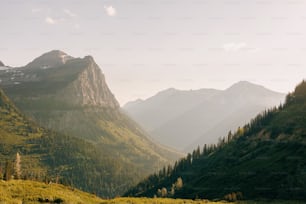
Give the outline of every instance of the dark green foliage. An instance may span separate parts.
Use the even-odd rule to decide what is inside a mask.
[[[179,176],[182,178],[184,184],[182,189],[176,190],[173,197],[186,198],[192,198],[225,199],[229,201],[234,201],[238,199],[297,199],[306,200],[306,106],[306,83],[304,81],[296,87],[295,91],[287,96],[286,103],[277,108],[266,111],[256,117],[248,124],[241,128],[239,127],[234,134],[229,133],[226,141],[225,138],[220,139],[218,145],[204,145],[203,150],[199,155],[199,148],[186,157],[175,163],[170,173],[163,171],[152,175],[127,192],[126,195],[133,196],[147,196],[152,197],[157,194],[158,189],[166,188],[168,191]]]

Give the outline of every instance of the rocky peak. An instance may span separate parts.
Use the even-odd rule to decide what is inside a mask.
[[[63,102],[68,105],[83,106],[90,106],[105,107],[118,108],[119,104],[108,87],[104,75],[92,56],[86,56],[83,58],[73,58],[60,50],[54,50],[40,56],[24,67],[12,70],[0,72],[1,86],[7,86],[10,90],[14,89],[19,90],[21,86],[24,91],[21,94],[32,99],[33,96],[38,97],[34,100],[46,100],[46,97],[51,100]],[[11,91],[10,92],[15,93],[15,91]]]
[[[62,99],[76,105],[100,106],[105,107],[118,108],[119,104],[112,93],[108,87],[106,83],[105,77],[101,70],[94,60],[92,56],[87,56],[82,59],[82,61],[85,61],[85,66],[83,70],[78,74],[77,78],[64,89],[60,93]]]
[[[0,62],[0,66],[5,66],[3,62],[1,60]]]
[[[68,60],[73,59],[74,58],[59,50],[53,50],[51,51],[46,53],[38,57],[31,62],[27,65],[26,64],[26,68],[39,68],[44,69],[57,67],[65,64]]]

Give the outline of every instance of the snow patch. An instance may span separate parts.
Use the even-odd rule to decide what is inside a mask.
[[[0,70],[5,70],[10,69],[8,67],[4,66],[0,66]]]

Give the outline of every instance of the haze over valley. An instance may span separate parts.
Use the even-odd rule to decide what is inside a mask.
[[[153,96],[145,100],[138,100],[128,103],[123,107],[132,118],[146,129],[154,139],[161,143],[183,151],[189,152],[196,148],[205,144],[210,144],[217,143],[219,138],[225,135],[230,131],[234,132],[239,127],[247,123],[251,118],[265,110],[279,105],[284,102],[285,94],[280,93],[269,90],[264,87],[250,83],[245,81],[241,81],[224,90],[206,89],[183,91],[171,88],[160,92]]]

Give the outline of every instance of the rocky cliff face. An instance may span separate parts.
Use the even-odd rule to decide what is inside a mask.
[[[75,106],[94,106],[115,108],[119,108],[119,104],[108,87],[104,75],[99,67],[91,56],[87,56],[83,58],[74,58],[61,51],[56,50],[46,53],[35,59],[30,63],[24,67],[18,68],[14,68],[4,71],[0,71],[0,84],[7,92],[12,97],[16,96],[20,97],[22,95],[23,99],[36,100],[34,101],[44,100],[42,101],[50,100]]]
[[[1,60],[0,62],[0,66],[5,66],[3,62]]]
[[[86,68],[79,73],[76,79],[65,88],[59,92],[58,96],[63,100],[75,105],[79,105],[100,106],[105,107],[118,108],[119,104],[109,89],[106,83],[105,78],[101,70],[95,62],[91,56],[87,56],[83,59],[86,63]]]

